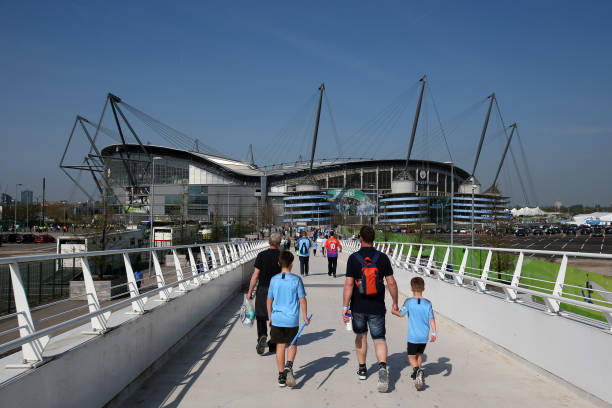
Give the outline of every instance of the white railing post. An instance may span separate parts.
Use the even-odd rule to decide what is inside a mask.
[[[456,285],[461,286],[463,286],[463,277],[465,273],[468,257],[469,251],[466,247],[465,249],[458,275],[455,275],[455,281]]]
[[[488,280],[488,275],[490,267],[492,256],[492,250],[489,250],[487,256],[484,267],[482,271],[481,278],[480,276],[481,281],[477,281],[476,284],[479,293],[484,293],[486,290],[486,282],[482,282]]]
[[[450,254],[450,246],[447,246],[447,247],[442,265],[438,273],[438,275],[439,279],[444,280],[445,280],[445,275],[447,267]]]
[[[213,279],[220,276],[219,266],[216,259],[215,254],[214,248],[211,246],[209,246],[209,251],[211,256],[212,266],[212,272],[211,270],[210,275]]]
[[[404,268],[408,270],[410,270],[411,266],[410,265],[410,260],[412,252],[413,246],[414,245],[410,244],[406,258],[404,262]]]
[[[200,284],[200,280],[198,276],[199,271],[198,270],[194,255],[193,254],[192,247],[188,248],[188,252],[191,274],[192,272],[193,281],[192,281],[195,286],[199,286]]]
[[[401,266],[402,260],[405,245],[406,244],[402,243],[399,249],[397,259],[396,257],[395,264],[397,267]]]
[[[126,271],[127,282],[127,286],[131,299],[140,295],[139,291],[129,257],[128,253],[122,253]],[[137,299],[131,303],[132,308],[132,312],[127,314],[141,314],[145,313],[144,305],[148,299],[146,298],[142,299]]]
[[[429,257],[426,268],[424,269],[424,273],[428,275],[432,274],[431,273],[431,269],[434,263],[434,258],[435,246],[434,244],[431,248],[430,256]]]
[[[201,281],[207,281],[211,280],[211,275],[212,275],[209,271],[208,262],[208,258],[204,249],[202,246],[198,248],[200,248],[200,252],[202,261],[203,269],[202,277]]]
[[[399,245],[397,242],[393,251],[393,255],[392,258],[391,263],[395,265],[397,261],[397,259],[399,252]]]
[[[419,245],[419,248],[415,262],[413,265],[413,270],[415,273],[419,273],[420,264],[421,256],[422,256],[423,244]]]
[[[86,300],[88,304],[90,313],[100,310],[100,305],[87,256],[80,259],[82,267],[86,296]],[[101,334],[107,331],[107,322],[112,312],[106,312],[106,313],[92,317],[91,322],[92,332],[84,332],[84,334],[95,334],[93,335]],[[109,300],[111,295],[109,292]]]
[[[165,278],[164,278],[161,266],[158,258],[157,251],[151,251],[156,278],[157,283],[157,287],[160,288],[166,286]],[[170,293],[172,292],[172,288],[167,288],[159,292],[159,300],[164,302],[169,301],[170,297]]]
[[[9,265],[12,286],[20,338],[33,334],[35,331],[35,327],[26,294],[21,277],[18,263],[14,262]],[[7,365],[6,368],[32,368],[42,363],[43,359],[43,352],[49,341],[49,336],[45,336],[29,342],[22,345],[22,355],[23,365]]]
[[[224,257],[224,255],[221,249],[221,246],[217,246],[217,249],[220,261],[219,261],[221,267],[219,273],[222,274],[226,273],[227,271],[227,261],[228,261],[227,257]]]
[[[506,301],[513,302],[517,301],[517,292],[515,288],[517,288],[520,281],[520,277],[522,272],[522,267],[524,256],[523,252],[521,251],[518,258],[512,279],[511,284],[511,288],[505,287],[503,288],[506,295]]]
[[[172,250],[173,255],[175,270],[177,278],[177,281],[182,281],[184,278],[184,276],[180,262],[180,260],[176,249]],[[179,288],[178,291],[183,292],[187,292],[188,290],[187,285],[186,287],[185,282],[180,282],[178,285]]]
[[[564,255],[561,263],[555,285],[552,294],[554,296],[561,297],[565,278],[568,261],[567,255]],[[556,300],[551,299],[547,297],[543,297],[545,302],[548,314],[558,314],[560,310],[560,302]]]

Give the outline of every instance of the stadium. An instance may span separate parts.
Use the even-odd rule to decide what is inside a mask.
[[[314,225],[379,223],[393,225],[405,225],[423,223],[449,224],[451,213],[451,193],[454,188],[454,222],[471,222],[471,185],[469,172],[449,164],[422,160],[410,160],[407,169],[405,160],[378,160],[314,162],[311,173],[308,163],[298,163],[274,169],[260,169],[252,164],[225,157],[159,146],[145,146],[147,153],[143,153],[140,145],[134,144],[106,146],[101,153],[106,159],[110,184],[120,204],[134,219],[148,219],[151,207],[156,219],[169,219],[178,217],[203,223],[226,222],[253,225],[290,223],[300,225]],[[508,198],[498,195],[480,193],[479,186],[475,183],[474,206],[474,217],[477,222],[486,222],[495,216],[504,217]],[[470,189],[469,195],[462,190],[467,184]]]
[[[420,91],[406,158],[355,158],[315,159],[321,109],[325,88],[323,83],[314,95],[318,100],[310,160],[303,160],[301,153],[295,162],[270,165],[258,165],[253,158],[253,147],[249,144],[250,160],[241,160],[230,157],[183,134],[153,118],[109,93],[100,119],[97,124],[77,115],[65,152],[69,150],[76,129],[82,129],[87,137],[89,153],[83,162],[75,165],[66,164],[66,152],[60,162],[60,168],[84,193],[93,198],[68,171],[73,170],[90,173],[105,204],[114,207],[113,216],[129,224],[152,219],[177,223],[194,222],[210,226],[237,225],[252,230],[261,226],[287,224],[306,226],[377,224],[388,226],[431,225],[449,227],[452,223],[463,224],[493,225],[510,219],[509,198],[500,192],[498,179],[514,133],[518,134],[516,123],[505,127],[494,93],[479,103],[487,102],[488,108],[472,170],[468,171],[451,163],[411,157],[427,78],[423,76],[414,89]],[[485,191],[475,175],[493,106],[500,117],[504,150],[492,183]],[[158,143],[142,142],[133,122],[128,121],[127,112],[164,138],[172,147]],[[296,135],[279,135],[273,140],[272,145],[291,144]],[[100,135],[106,135],[117,142],[98,149]],[[112,129],[103,125],[107,106],[113,113]],[[518,178],[524,193],[524,184],[513,156]],[[364,137],[377,142],[368,129]],[[309,145],[301,145],[300,152],[309,149]],[[452,158],[445,138],[446,150]]]

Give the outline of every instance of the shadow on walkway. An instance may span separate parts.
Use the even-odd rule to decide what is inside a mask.
[[[405,374],[409,377],[412,372],[412,368],[410,367],[406,352],[398,352],[388,356],[387,360],[389,371],[389,387],[388,392],[393,391],[404,370],[408,368]],[[452,365],[449,358],[445,357],[440,357],[437,362],[432,362],[425,364],[427,360],[427,355],[423,354],[423,368],[425,377],[434,375],[438,375],[444,372],[444,376],[449,376],[452,372]],[[378,363],[374,363],[368,370],[368,376],[377,375],[378,369]],[[422,390],[428,388],[426,384]]]
[[[183,399],[210,362],[216,353],[220,349],[230,332],[239,320],[239,314],[235,313],[240,306],[241,301],[238,296],[237,299],[228,303],[210,320],[203,326],[199,328],[195,336],[201,338],[199,350],[193,350],[193,344],[186,345],[176,352],[176,360],[180,359],[184,364],[179,365],[181,373],[177,373],[177,381],[165,383],[161,386],[166,386],[165,390],[157,390],[161,397],[150,406],[177,408]],[[147,393],[146,386],[140,391]],[[149,404],[153,401],[149,400]]]
[[[297,343],[300,346],[306,345],[313,342],[324,339],[331,336],[336,329],[326,329],[321,331],[313,333],[307,333],[300,336]]]
[[[337,352],[336,356],[330,357],[324,357],[310,362],[300,367],[300,370],[295,372],[295,377],[298,382],[294,388],[295,389],[299,389],[319,372],[330,370],[328,374],[318,386],[318,389],[322,387],[325,383],[337,369],[348,363],[350,353],[347,351]]]

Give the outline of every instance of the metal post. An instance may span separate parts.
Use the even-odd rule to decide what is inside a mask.
[[[451,265],[453,265],[453,272],[454,270],[454,248],[452,247],[454,244],[454,164],[455,163],[451,162],[451,218],[450,222],[451,230],[451,236],[450,240],[451,248]]]
[[[151,161],[152,171],[151,182],[149,203],[150,209],[150,248],[153,248],[154,244],[153,222],[154,220],[153,214],[154,204],[154,190],[155,160],[162,159],[159,157],[152,157]],[[152,275],[152,256],[153,252],[149,252],[149,279]]]
[[[16,185],[16,191],[14,200],[14,207],[15,205],[14,212],[15,216],[14,217],[14,231],[16,234],[17,230],[17,200],[18,190],[18,186],[19,186],[23,185],[19,183],[17,184]]]
[[[472,189],[471,202],[472,206],[471,213],[471,247],[472,245],[471,252],[471,272],[474,273],[474,252],[473,254],[474,248],[474,192],[475,188],[474,181],[474,177],[472,177]]]
[[[230,240],[230,234],[229,219],[230,221],[229,214],[229,184],[227,184],[227,242],[231,241]]]

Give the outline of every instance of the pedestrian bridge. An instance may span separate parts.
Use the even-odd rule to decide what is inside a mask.
[[[588,299],[568,296],[572,285],[564,283],[568,262],[576,254],[560,253],[559,274],[550,289],[542,282],[529,286],[521,276],[527,276],[529,252],[517,251],[514,272],[508,279],[499,279],[493,268],[499,249],[380,243],[376,246],[391,257],[400,291],[400,302],[409,295],[409,280],[417,275],[426,277],[426,295],[433,303],[438,325],[438,340],[428,345],[424,360],[426,389],[417,392],[412,383],[406,356],[407,321],[387,314],[387,337],[389,348],[390,385],[388,394],[376,393],[376,362],[370,340],[368,358],[369,380],[357,380],[352,332],[347,331],[341,319],[344,272],[348,254],[357,249],[357,243],[344,241],[345,252],[340,255],[337,279],[328,276],[325,257],[311,257],[311,275],[304,279],[312,321],[302,334],[294,368],[298,385],[293,389],[279,389],[274,356],[255,354],[256,328],[244,328],[238,319],[242,298],[239,292],[250,276],[255,255],[268,246],[263,242],[250,242],[238,245],[221,244],[154,249],[152,275],[136,282],[130,254],[147,251],[140,249],[78,254],[86,289],[82,300],[71,298],[61,302],[71,304],[57,313],[58,304],[29,308],[19,265],[51,258],[57,262],[74,254],[0,259],[0,263],[10,264],[16,312],[2,319],[0,323],[15,323],[0,332],[0,399],[3,407],[155,406],[159,407],[224,406],[347,406],[359,403],[374,406],[400,406],[417,403],[424,406],[509,406],[608,406],[612,400],[611,374],[612,358],[609,322],[585,315],[582,310],[611,317],[608,293],[602,289]],[[90,259],[117,254],[124,259],[127,279],[123,295],[103,300],[91,274]],[[469,253],[486,258],[472,268]]]

